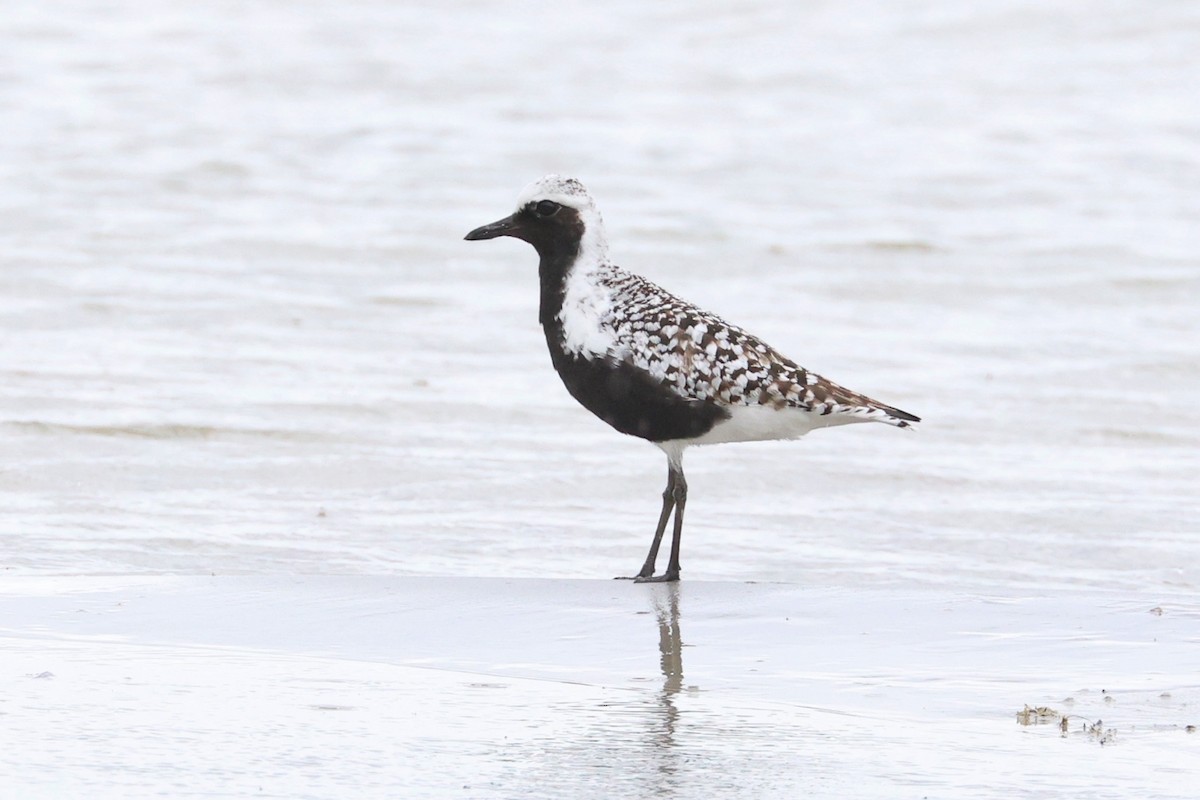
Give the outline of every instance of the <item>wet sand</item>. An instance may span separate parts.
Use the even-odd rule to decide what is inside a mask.
[[[1078,594],[1062,597],[977,597],[949,593],[809,589],[777,584],[690,582],[674,588],[609,581],[407,578],[46,578],[8,579],[1,594],[0,775],[14,797],[62,797],[83,794],[300,797],[376,796],[513,797],[1010,797],[1028,789],[1040,796],[1191,798],[1200,776],[1200,736],[1187,730],[1200,722],[1200,685],[1195,672],[1200,605]],[[1020,717],[1026,706],[1050,711]]]

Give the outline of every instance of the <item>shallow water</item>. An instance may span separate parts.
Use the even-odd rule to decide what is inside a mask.
[[[579,175],[600,199],[617,260],[754,331],[807,367],[926,418],[913,436],[877,425],[822,432],[803,442],[690,451],[686,576],[838,586],[1192,592],[1200,585],[1198,478],[1200,158],[1194,96],[1200,16],[1192,4],[993,3],[982,9],[931,4],[605,4],[408,6],[382,2],[172,6],[126,1],[21,5],[6,12],[0,94],[8,123],[0,145],[0,441],[6,456],[0,476],[0,564],[11,573],[328,573],[604,577],[637,567],[652,529],[665,470],[658,450],[614,434],[573,404],[551,371],[536,320],[535,256],[523,243],[463,243],[466,230],[505,214],[523,183],[551,169]]]
[[[1039,797],[1182,798],[1194,796],[1198,772],[1194,654],[1200,605],[1169,604],[1152,611],[1143,597],[1116,602],[1075,594],[1062,598],[975,598],[922,591],[820,589],[728,582],[641,586],[605,581],[347,577],[81,578],[69,594],[56,577],[12,580],[0,593],[0,638],[6,667],[0,674],[0,774],[25,797],[178,795],[295,797],[396,796],[492,798],[654,796],[725,798],[855,797],[1008,798],[1025,790]],[[1037,726],[1016,721],[1027,705],[1066,715]]]

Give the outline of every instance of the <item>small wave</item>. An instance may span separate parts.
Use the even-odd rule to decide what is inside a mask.
[[[1082,431],[1089,441],[1104,443],[1138,443],[1165,446],[1194,447],[1200,443],[1200,438],[1175,431],[1160,430],[1148,428],[1122,428],[1109,427],[1105,428],[1093,428]]]
[[[939,247],[930,242],[913,239],[874,239],[860,242],[831,244],[824,249],[837,252],[868,250],[874,251],[891,252],[929,253],[940,251]]]
[[[448,306],[447,302],[438,298],[418,296],[379,295],[368,298],[368,302],[374,305],[427,308]]]
[[[864,243],[867,248],[872,250],[893,251],[926,252],[932,252],[937,249],[934,245],[928,242],[917,240],[870,240]]]
[[[123,438],[200,440],[238,438],[260,438],[299,441],[313,441],[327,439],[324,435],[307,431],[255,428],[240,428],[172,423],[116,425],[90,425],[57,423],[32,420],[3,422],[4,428],[29,433],[51,435],[65,434]]]

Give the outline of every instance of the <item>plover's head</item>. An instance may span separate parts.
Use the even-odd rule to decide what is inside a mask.
[[[543,258],[582,256],[599,261],[605,259],[606,249],[602,219],[591,196],[578,180],[550,174],[532,183],[523,190],[518,200],[516,211],[510,216],[474,230],[465,236],[468,241],[510,236],[529,242]]]

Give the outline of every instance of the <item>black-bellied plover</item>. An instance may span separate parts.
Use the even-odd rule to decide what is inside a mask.
[[[749,333],[674,296],[644,278],[618,268],[609,261],[602,220],[592,197],[578,180],[549,174],[524,189],[511,216],[469,232],[465,239],[476,240],[510,236],[529,242],[539,254],[540,300],[539,315],[554,366],[572,397],[619,432],[649,440],[664,451],[668,459],[668,478],[656,531],[646,560],[634,579],[640,582],[679,580],[681,531],[688,490],[681,463],[684,450],[691,445],[798,438],[813,429],[869,420],[906,428],[920,419],[916,416],[848,390],[801,367]],[[659,547],[673,510],[674,518],[672,547],[666,572],[654,575]]]

